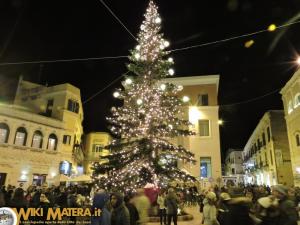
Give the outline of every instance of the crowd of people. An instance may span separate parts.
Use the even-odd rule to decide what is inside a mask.
[[[214,188],[204,189],[194,187],[184,191],[177,187],[171,187],[166,190],[160,190],[154,202],[150,202],[149,198],[145,193],[144,189],[138,189],[137,192],[129,194],[115,193],[109,193],[101,189],[94,189],[91,185],[75,186],[50,186],[46,184],[40,186],[31,186],[25,191],[22,185],[16,188],[10,185],[1,188],[0,195],[0,207],[8,206],[18,210],[21,208],[42,208],[46,210],[49,208],[82,208],[101,209],[101,215],[83,219],[89,219],[91,225],[143,225],[149,223],[149,216],[158,216],[161,225],[177,224],[177,218],[179,213],[182,209],[183,205],[188,206],[193,202],[197,202],[202,219],[198,224],[211,225],[297,225],[298,217],[298,205],[300,201],[300,188],[288,188],[283,185],[276,185],[272,187],[254,185],[237,187],[233,186],[220,188],[216,185]],[[79,218],[72,216],[67,219],[75,224]],[[157,212],[152,209],[157,208]]]
[[[199,200],[200,210],[203,214],[202,224],[209,225],[258,225],[297,225],[298,217],[298,206],[300,199],[300,188],[289,188],[283,185],[276,185],[271,187],[251,185],[253,186],[239,187],[219,188],[217,187],[209,191],[201,193]]]

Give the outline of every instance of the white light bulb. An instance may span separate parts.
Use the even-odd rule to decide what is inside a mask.
[[[166,47],[162,44],[160,46],[161,51],[162,50]]]
[[[113,96],[116,98],[118,98],[120,95],[121,94],[117,91],[113,93]]]
[[[162,88],[160,89],[164,91],[166,89],[166,85],[165,84],[161,84],[160,88]]]
[[[165,47],[169,47],[170,43],[168,41],[164,41],[164,45]]]
[[[298,65],[300,65],[300,57],[298,57],[297,62]]]
[[[145,25],[141,25],[140,29],[141,27],[141,30],[143,30],[145,29]]]
[[[142,99],[138,99],[137,102],[138,105],[141,105],[143,103]]]
[[[160,22],[161,24],[161,19],[162,18],[158,17],[155,19],[155,23],[159,24]]]
[[[170,129],[173,129],[173,126],[170,124],[168,125]]]
[[[137,45],[136,48],[138,50],[140,50],[140,45]]]
[[[173,62],[173,58],[169,57],[171,58],[168,58],[168,62],[172,63]]]
[[[136,53],[135,56],[136,59],[139,59],[140,58],[140,54],[138,53]]]
[[[172,69],[172,68],[168,70],[169,75],[172,75],[170,76],[174,75],[175,72],[174,69]]]
[[[183,86],[182,85],[178,85],[178,87],[177,87],[179,91],[182,91],[183,90]]]
[[[187,102],[191,99],[187,96],[184,96],[182,100],[184,101],[182,102]]]
[[[125,81],[126,84],[128,85],[132,84],[132,80],[129,78],[128,77]]]

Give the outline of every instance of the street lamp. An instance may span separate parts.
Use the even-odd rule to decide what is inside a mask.
[[[300,66],[300,57],[298,57],[296,61],[299,66]]]

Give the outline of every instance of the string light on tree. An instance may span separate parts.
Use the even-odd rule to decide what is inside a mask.
[[[175,165],[176,160],[181,160],[190,163],[195,163],[194,155],[182,146],[178,146],[170,142],[170,139],[174,138],[179,135],[184,136],[194,134],[187,129],[190,124],[188,120],[183,120],[184,116],[181,110],[183,102],[176,96],[182,87],[166,83],[163,80],[170,75],[174,75],[174,69],[169,67],[173,64],[173,59],[167,57],[167,53],[164,49],[171,44],[164,39],[160,31],[161,18],[158,13],[158,9],[152,0],[150,2],[145,15],[145,19],[140,27],[140,31],[138,35],[138,45],[131,50],[130,63],[127,67],[129,76],[134,78],[134,83],[131,78],[127,78],[124,83],[124,90],[119,89],[113,95],[123,101],[123,106],[115,108],[111,110],[111,116],[107,117],[108,122],[111,124],[110,129],[116,138],[111,143],[107,148],[111,153],[105,156],[101,156],[100,163],[93,164],[93,178],[99,187],[111,191],[119,191],[128,192],[143,187],[148,183],[161,188],[165,188],[172,180],[177,179],[183,181],[195,181],[194,177],[181,170]],[[108,174],[107,178],[99,177],[99,174],[104,174]]]
[[[138,105],[141,105],[143,102],[143,100],[141,99],[139,99],[136,101]]]
[[[175,72],[174,69],[170,68],[168,71],[169,75],[173,76]]]
[[[166,88],[166,84],[161,84],[160,88],[162,88],[160,89],[164,91]]]
[[[131,85],[133,81],[131,80],[133,79],[128,78],[125,80],[125,84],[130,85]]]
[[[161,22],[161,18],[159,17],[158,17],[155,19],[155,23],[158,24],[162,23]]]
[[[169,47],[170,45],[171,44],[167,41],[164,41],[164,45],[165,47]]]
[[[115,91],[113,94],[114,97],[117,98],[121,95],[120,94],[118,91]]]

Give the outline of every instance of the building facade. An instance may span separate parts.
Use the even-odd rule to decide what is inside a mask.
[[[243,154],[242,149],[229,149],[227,152],[225,160],[225,176],[240,175],[244,174],[243,163]]]
[[[286,84],[281,91],[287,128],[287,131],[289,142],[290,151],[294,178],[294,182],[295,186],[300,186],[300,68]]]
[[[284,112],[281,110],[272,110],[265,113],[247,142],[243,150],[245,173],[245,183],[252,183],[260,185],[264,184],[269,186],[278,184],[293,185],[293,177],[287,174],[292,174],[291,160],[288,141],[287,132],[284,116]]]
[[[83,154],[81,146],[81,139],[83,132],[82,124],[83,118],[83,113],[81,101],[80,90],[69,84],[64,84],[48,87],[22,80],[21,77],[15,96],[14,103],[11,105],[4,104],[0,105],[0,185],[6,185],[10,184],[15,186],[19,183],[24,183],[26,187],[32,184],[40,185],[46,182],[49,184],[58,184],[60,180],[60,175],[63,174],[68,176],[83,173]]]
[[[84,147],[85,156],[84,163],[84,169],[87,175],[92,175],[92,164],[95,162],[101,162],[100,157],[108,154],[109,150],[105,149],[105,146],[109,145],[111,143],[112,139],[109,133],[103,132],[91,132],[85,136]]]
[[[176,141],[179,144],[183,146],[195,154],[195,160],[197,161],[195,165],[185,164],[179,164],[179,166],[191,173],[194,176],[204,182],[208,182],[212,183],[221,178],[221,171],[222,173],[221,165],[220,142],[219,128],[218,97],[219,75],[211,75],[209,76],[199,76],[172,78],[166,79],[166,82],[172,83],[178,85],[182,85],[183,89],[180,93],[180,97],[188,96],[189,100],[189,105],[185,107],[184,111],[185,113],[185,119],[188,119],[192,125],[190,126],[190,130],[194,131],[196,135],[185,137],[178,137]]]

